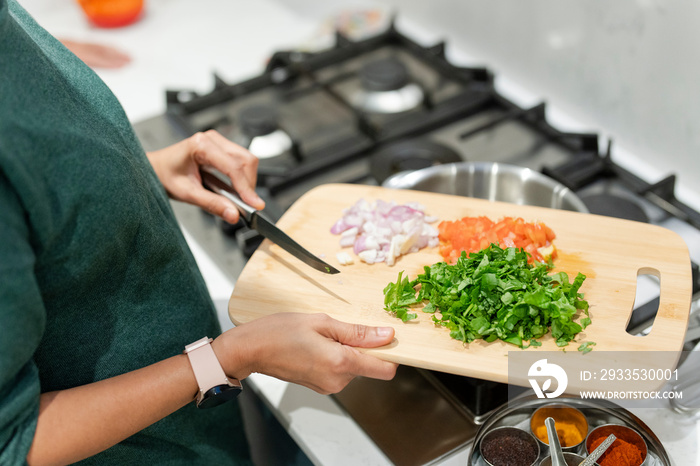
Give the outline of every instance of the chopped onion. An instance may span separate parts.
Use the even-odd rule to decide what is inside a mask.
[[[348,253],[344,252],[341,251],[336,254],[336,258],[337,258],[340,265],[350,265],[354,263],[353,259],[352,258]]]
[[[353,247],[353,252],[363,261],[369,264],[383,262],[390,266],[395,264],[396,259],[402,255],[414,252],[426,247],[434,247],[439,244],[438,230],[429,224],[438,219],[425,215],[423,206],[417,203],[410,203],[399,205],[393,201],[389,202],[378,200],[372,203],[360,198],[352,207],[343,210],[343,215],[331,228],[330,232],[340,236],[340,247]]]

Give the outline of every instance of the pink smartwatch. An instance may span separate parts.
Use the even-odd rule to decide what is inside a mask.
[[[207,408],[217,406],[236,397],[243,390],[240,381],[227,377],[220,364],[210,344],[213,340],[207,336],[186,346],[184,352],[188,357],[194,373],[199,389],[195,398],[196,406],[200,408]]]

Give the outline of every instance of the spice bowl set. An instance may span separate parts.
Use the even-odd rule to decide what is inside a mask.
[[[607,438],[612,434],[617,439],[594,464],[601,466],[672,466],[664,447],[651,429],[629,411],[613,403],[603,400],[586,400],[570,397],[560,397],[555,400],[539,399],[532,395],[513,400],[492,413],[482,425],[476,435],[467,466],[551,466],[552,462],[545,419],[550,418],[555,421],[557,436],[567,464],[577,466]]]

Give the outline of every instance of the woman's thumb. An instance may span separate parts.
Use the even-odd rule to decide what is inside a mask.
[[[394,329],[390,327],[379,327],[367,326],[359,324],[342,324],[343,328],[339,329],[337,333],[337,340],[341,343],[349,346],[369,348],[386,345],[392,341],[394,337]]]

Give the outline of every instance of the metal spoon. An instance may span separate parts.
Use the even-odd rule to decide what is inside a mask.
[[[594,465],[599,458],[610,446],[616,439],[615,434],[610,434],[592,453],[581,462],[578,466],[590,466]]]
[[[555,426],[555,420],[551,417],[545,418],[545,424],[547,428],[549,448],[550,448],[551,466],[567,466],[567,463],[564,457]]]

